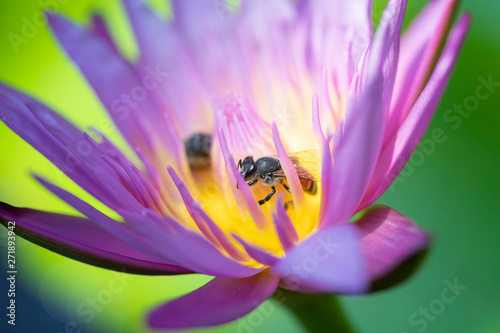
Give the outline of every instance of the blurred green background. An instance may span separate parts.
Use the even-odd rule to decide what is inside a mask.
[[[473,13],[472,27],[450,83],[424,139],[430,142],[432,130],[438,128],[445,132],[446,141],[425,146],[421,144],[400,177],[379,201],[396,209],[410,217],[433,235],[433,246],[424,265],[409,281],[392,290],[363,297],[345,297],[340,298],[354,324],[362,332],[500,332],[500,267],[498,239],[500,234],[500,130],[500,87],[495,87],[490,96],[462,116],[452,112],[454,106],[471,102],[481,77],[500,83],[500,2],[467,0],[461,3],[460,10]],[[16,253],[18,272],[16,297],[18,306],[15,330],[6,324],[7,288],[0,290],[1,331],[30,332],[148,332],[142,321],[148,309],[167,299],[187,293],[208,280],[203,276],[163,277],[143,277],[114,273],[75,262],[35,246],[18,238]],[[9,39],[10,32],[21,36],[26,20],[30,21],[46,7],[65,13],[80,22],[87,22],[91,13],[97,11],[104,13],[124,53],[130,58],[135,58],[136,50],[120,1],[74,0],[25,0],[21,2],[0,1],[0,79],[37,97],[63,114],[82,129],[91,124],[97,127],[103,126],[107,119],[100,104],[81,75],[57,46],[45,26],[30,31],[30,37],[16,49]],[[96,202],[71,182],[36,151],[0,123],[0,200],[14,205],[68,213],[75,212],[39,186],[29,175],[30,171],[40,173],[91,202]],[[271,302],[273,313],[269,316],[250,316],[224,326],[199,331],[208,332],[303,332],[299,323],[282,308]],[[455,281],[464,288],[450,304],[440,302],[443,290]],[[427,1],[413,0],[408,3],[406,26]],[[1,254],[0,266],[6,271],[6,231],[0,230]],[[161,0],[149,1],[164,17],[169,14],[169,6]],[[108,128],[106,134],[125,149],[117,132]],[[110,293],[110,283],[119,283],[121,292]],[[384,1],[376,1],[375,12],[384,6]],[[420,312],[430,307],[429,318]],[[92,298],[97,300],[97,306],[91,311]]]

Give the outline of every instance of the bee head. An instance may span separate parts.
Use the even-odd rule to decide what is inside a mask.
[[[257,169],[255,161],[254,161],[252,156],[247,156],[242,160],[240,159],[238,163],[238,167],[240,172],[246,182],[247,181],[253,179],[257,173]]]

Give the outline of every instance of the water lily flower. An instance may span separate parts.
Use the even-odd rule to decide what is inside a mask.
[[[148,323],[155,328],[183,328],[223,324],[247,314],[272,295],[278,287],[304,293],[363,294],[395,284],[408,275],[402,267],[427,248],[430,237],[406,216],[387,206],[372,205],[389,186],[413,152],[424,133],[441,98],[469,26],[469,16],[464,13],[450,31],[457,0],[432,0],[401,37],[406,1],[390,0],[373,35],[371,0],[301,0],[245,1],[233,11],[220,10],[222,4],[209,0],[186,1],[172,0],[173,18],[163,22],[142,0],[123,0],[139,47],[139,59],[131,61],[122,56],[101,16],[95,16],[88,28],[57,14],[46,15],[54,36],[88,81],[136,157],[126,156],[96,128],[84,133],[46,105],[6,85],[0,84],[0,118],[6,125],[61,169],[68,177],[121,217],[115,220],[40,175],[34,175],[40,183],[83,215],[79,217],[0,204],[0,217],[16,222],[17,235],[52,251],[95,266],[137,274],[161,275],[202,273],[216,278],[189,294],[159,306],[150,313]],[[236,163],[247,156],[258,157],[276,155],[291,193],[278,183],[275,196],[262,205],[257,202],[270,192],[270,187],[260,183],[248,187]],[[308,161],[318,167],[317,194],[304,193],[291,153],[317,150],[320,161]],[[190,168],[184,142],[200,132],[211,136],[210,167],[199,169]]]

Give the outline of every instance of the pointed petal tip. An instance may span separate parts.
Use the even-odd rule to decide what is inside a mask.
[[[178,178],[176,171],[174,169],[171,165],[167,165],[167,171],[172,178],[176,177],[177,176]]]
[[[68,18],[65,16],[55,12],[55,11],[48,10],[44,12],[44,14],[49,25],[53,31],[61,26],[61,25],[70,23]]]
[[[463,25],[467,30],[469,28],[472,21],[473,17],[471,12],[465,11],[467,12],[462,13],[459,19],[459,24]]]
[[[303,190],[298,176],[294,166],[288,156],[281,139],[279,133],[276,123],[272,121],[272,133],[274,146],[278,156],[281,166],[286,176],[286,179],[289,184],[294,204],[296,208],[300,210],[303,206],[305,201]]]
[[[44,13],[45,16],[49,21],[54,20],[55,20],[58,15],[57,13],[56,15],[56,12],[50,10],[46,10]]]

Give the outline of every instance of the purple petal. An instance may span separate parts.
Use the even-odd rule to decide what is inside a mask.
[[[212,148],[211,153],[213,169],[228,202],[234,201],[242,214],[246,214],[245,199],[255,221],[266,223],[263,213],[259,213],[257,201],[248,187],[243,181],[240,174],[235,165],[237,176],[232,176],[234,162],[225,151],[225,147],[221,144],[219,131],[222,132],[227,144],[227,150],[234,156],[241,158],[248,156],[263,156],[275,154],[274,146],[270,141],[272,134],[269,124],[260,117],[256,110],[243,95],[228,92],[215,103],[216,123],[212,137]],[[239,176],[242,182],[238,190],[236,180]],[[248,201],[253,199],[253,203]]]
[[[273,293],[277,287],[280,277],[269,274],[267,270],[261,273],[244,279],[233,279],[215,278],[205,285],[189,294],[160,306],[151,312],[148,319],[149,325],[158,329],[176,329],[219,325],[234,320],[247,314],[257,307]]]
[[[276,154],[272,140],[272,129],[268,122],[264,120],[254,107],[244,95],[232,93],[227,93],[218,99],[214,106],[216,113],[216,128],[221,128],[227,141],[229,150],[238,157],[251,156],[262,156]],[[214,138],[217,145],[218,138],[216,135]]]
[[[185,34],[186,37],[191,38],[195,38],[209,31],[210,31],[221,23],[221,18],[217,16],[217,9],[214,5],[220,4],[224,5],[224,3],[219,1],[205,0],[194,0],[190,1],[178,0],[172,0],[172,5],[174,13],[174,19],[181,32]]]
[[[162,22],[156,13],[146,4],[144,0],[124,0],[124,6],[130,19],[135,34],[142,59],[146,64],[163,64],[165,60],[169,59],[169,55],[175,50],[175,44],[176,37],[168,27],[166,23]],[[159,37],[164,39],[161,43],[157,42]],[[160,58],[165,56],[167,59]]]
[[[321,186],[321,199],[320,210],[318,220],[318,225],[321,226],[324,221],[326,214],[328,210],[328,205],[333,185],[331,180],[329,178],[332,172],[333,168],[333,160],[332,153],[330,147],[330,143],[333,137],[329,136],[326,140],[322,148],[322,155],[321,178],[322,179]],[[341,120],[340,127],[343,123]]]
[[[366,87],[357,98],[351,100],[354,102],[347,106],[345,127],[343,134],[336,134],[335,147],[333,155],[334,164],[331,179],[326,178],[322,181],[331,181],[333,185],[329,194],[330,198],[322,227],[326,227],[346,222],[352,215],[362,199],[370,180],[380,151],[387,108],[395,72],[394,62],[390,60],[397,47],[405,6],[395,1],[390,1],[376,34],[373,44],[366,75],[367,82]],[[385,73],[387,63],[390,72]]]
[[[97,35],[108,44],[110,48],[112,48],[115,52],[119,52],[118,48],[114,41],[111,33],[105,20],[102,15],[98,14],[93,14],[91,24],[93,32]]]
[[[302,2],[299,8],[300,13],[304,19],[309,20],[310,30],[308,55],[310,59],[312,71],[326,65],[331,73],[332,79],[340,94],[347,92],[354,72],[364,49],[369,45],[372,38],[371,16],[372,0],[351,1],[337,0],[310,0]],[[318,75],[322,74],[318,70]]]
[[[119,223],[111,219],[80,199],[40,178],[36,179],[56,195],[93,221],[103,229],[142,252],[164,262],[178,265],[202,274],[226,277],[243,277],[250,276],[260,271],[242,264],[224,256],[221,252],[199,235],[189,231],[180,226],[173,233],[163,228],[156,227],[154,222],[147,219],[143,214],[139,217],[133,214],[124,214],[129,225]],[[165,216],[164,225],[177,226],[178,222]],[[134,226],[134,230],[128,228]],[[186,252],[186,248],[191,249]]]
[[[427,85],[420,95],[417,101],[396,134],[386,146],[381,153],[375,170],[364,198],[360,205],[360,209],[365,207],[373,202],[388,188],[407,162],[427,128],[440,100],[452,71],[465,37],[470,22],[470,18],[468,14],[463,14],[456,26],[452,31],[446,46]]]
[[[15,132],[47,158],[79,185],[92,195],[113,209],[141,209],[141,206],[135,197],[121,183],[118,176],[101,157],[104,150],[111,154],[122,154],[111,146],[101,146],[90,139],[88,135],[81,132],[71,124],[53,111],[39,102],[0,83],[0,119]]]
[[[146,238],[151,241],[164,258],[181,266],[202,274],[230,278],[239,278],[251,276],[263,270],[262,268],[258,269],[250,267],[226,256],[212,244],[198,233],[186,229],[176,221],[168,217],[164,218],[166,223],[173,225],[176,229],[176,233],[166,232],[147,223],[144,218],[133,216],[127,216],[126,221],[135,223],[135,231],[142,234]]]
[[[174,170],[168,165],[167,170],[179,192],[182,198],[184,205],[199,231],[211,242],[218,247],[220,247],[220,243],[218,239],[213,234],[204,220],[195,207],[197,205],[191,195],[188,188],[182,181]]]
[[[365,263],[366,263],[370,280],[374,281],[381,278],[396,268],[407,259],[416,254],[426,249],[429,242],[429,236],[409,219],[409,218],[386,206],[371,206],[360,219],[353,224],[359,231],[362,236],[361,241],[361,246]]]
[[[96,34],[90,30],[77,25],[62,17],[52,14],[48,14],[48,21],[59,42],[83,73],[106,108],[119,129],[132,147],[139,147],[144,150],[154,151],[152,138],[161,138],[163,121],[161,113],[148,94],[153,87],[162,83],[167,75],[162,68],[152,68],[148,77],[139,78],[132,67],[107,43]]]
[[[197,41],[193,50],[188,50],[188,42],[176,28],[173,21],[163,22],[153,10],[148,6],[144,0],[125,0],[124,3],[134,31],[139,49],[140,57],[134,68],[143,77],[147,77],[153,68],[158,68],[169,73],[169,78],[163,81],[154,89],[149,92],[162,106],[161,110],[167,110],[183,138],[197,132],[206,131],[207,125],[212,122],[211,115],[203,106],[209,107],[208,102],[211,99],[207,91],[213,86],[206,83],[199,71],[207,66],[201,66],[198,60],[207,58],[206,45],[200,46],[201,41]],[[200,10],[195,4],[192,11]],[[189,2],[188,7],[193,6],[193,2]],[[214,59],[209,58],[208,65]],[[209,46],[217,43],[208,43]],[[181,6],[186,6],[185,1]],[[193,61],[197,56],[201,57]],[[203,52],[198,51],[203,48]]]
[[[380,148],[381,136],[383,125],[382,94],[382,83],[375,81],[365,89],[353,113],[353,121],[346,125],[344,135],[340,138],[336,136],[333,162],[333,171],[321,181],[332,183],[328,194],[329,200],[325,207],[324,218],[322,224],[322,228],[346,222],[352,215],[363,195],[370,179]],[[368,109],[366,105],[372,106]]]
[[[392,94],[398,62],[399,53],[400,37],[406,6],[406,1],[398,0],[390,0],[382,15],[381,21],[374,38],[369,55],[368,66],[366,69],[366,73],[362,73],[362,78],[369,82],[375,77],[383,73],[384,78],[383,85],[383,94],[384,112],[386,116]]]
[[[317,232],[296,247],[286,253],[286,257],[275,264],[271,272],[282,275],[281,287],[296,291],[309,292],[349,294],[358,294],[366,292],[369,286],[369,282],[365,270],[359,242],[359,233],[355,226],[349,223],[340,226],[336,226]]]
[[[287,0],[255,0],[253,1],[245,1],[241,2],[241,8],[238,13],[239,15],[238,19],[248,35],[246,37],[253,40],[264,48],[271,48],[274,46],[273,35],[269,33],[270,31],[279,30],[287,23],[292,23],[295,21],[296,11],[291,2]]]
[[[231,188],[235,197],[240,195],[235,191],[241,191],[244,201],[253,220],[259,230],[264,231],[268,227],[269,223],[266,217],[254,196],[250,188],[246,183],[240,173],[229,150],[223,131],[219,127],[219,141],[228,174],[231,178],[237,180],[231,184]],[[238,189],[234,186],[232,184],[237,184]]]
[[[399,60],[393,98],[391,102],[391,112],[385,134],[385,143],[390,140],[408,113],[420,93],[423,89],[432,72],[433,67],[436,63],[438,55],[444,42],[454,14],[457,7],[458,0],[438,0],[430,2],[405,33],[401,45],[400,59]]]
[[[181,267],[164,263],[153,258],[137,250],[99,227],[89,219],[22,208],[17,208],[0,202],[0,215],[10,221],[15,221],[16,234],[40,246],[65,256],[95,266],[130,273],[152,275],[164,275],[190,273],[190,271]]]
[[[280,138],[278,130],[275,123],[272,123],[272,129],[273,139],[275,146],[279,159],[281,166],[285,174],[287,182],[289,183],[294,205],[298,211],[304,204],[304,193],[299,179],[296,170],[286,152],[282,142]]]
[[[315,92],[313,96],[312,107],[312,114],[313,128],[316,136],[319,142],[319,145],[322,147],[326,144],[326,139],[322,129],[321,124],[319,106],[318,96]]]
[[[299,237],[295,228],[291,220],[284,207],[283,202],[283,196],[279,196],[276,202],[275,214],[273,214],[273,221],[281,244],[285,252],[299,242]]]
[[[203,115],[198,111],[199,105],[186,105],[186,98],[193,100],[193,95],[201,95],[196,83],[193,83],[199,79],[187,68],[192,64],[188,61],[189,56],[185,54],[181,40],[170,22],[163,22],[144,0],[125,0],[124,4],[135,34],[139,50],[139,59],[135,66],[135,70],[143,77],[149,77],[152,68],[158,67],[169,74],[169,79],[164,80],[148,93],[162,105],[161,110],[168,110],[169,115],[175,119],[175,123],[179,128],[184,136],[193,130],[193,118],[201,117],[206,118],[206,111]],[[192,94],[193,89],[197,91],[196,94]],[[191,117],[185,116],[188,111]],[[179,147],[173,142],[174,147]]]
[[[156,258],[158,261],[175,264],[161,252],[162,247],[128,228],[125,224],[115,221],[80,199],[66,191],[58,187],[39,177],[35,177],[40,183],[57,196],[70,205],[82,214],[88,217],[88,218],[102,229],[111,234],[123,242],[150,256]]]
[[[250,257],[251,257],[258,262],[266,266],[271,266],[279,259],[271,253],[266,250],[260,248],[247,242],[237,235],[232,235],[243,247]]]
[[[169,166],[167,169],[182,197],[187,210],[201,232],[208,239],[214,244],[225,250],[230,256],[239,261],[248,261],[250,258],[236,247],[229,238],[198,204],[193,198],[186,186],[173,169]]]
[[[154,204],[151,199],[145,184],[141,180],[138,175],[139,172],[132,163],[126,161],[118,157],[114,159],[109,159],[110,164],[114,166],[115,170],[121,174],[123,183],[130,189],[136,198],[140,201],[141,205],[147,208],[153,208]],[[106,155],[102,157],[106,160]]]
[[[308,1],[316,4],[324,11],[323,13],[326,17],[330,17],[332,21],[331,24],[340,24],[350,26],[361,33],[368,35],[371,33],[372,25],[372,15],[371,17],[372,4],[372,0],[365,0],[351,1],[347,2],[342,0],[310,0]]]

